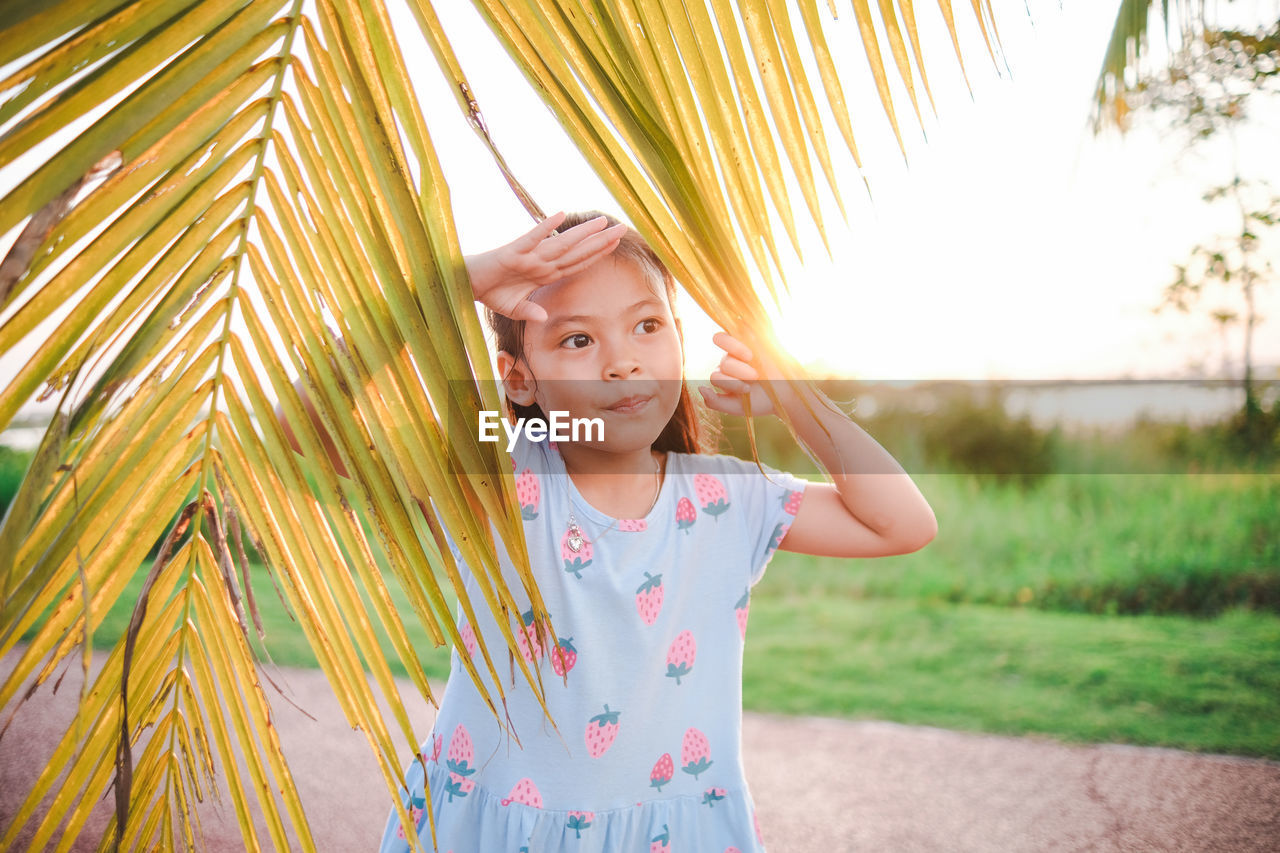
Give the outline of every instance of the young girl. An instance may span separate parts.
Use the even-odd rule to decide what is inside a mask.
[[[553,410],[602,421],[604,434],[556,443],[517,438],[513,455],[531,565],[559,636],[542,645],[528,611],[516,638],[528,664],[544,668],[547,705],[563,736],[551,728],[526,684],[508,688],[508,705],[517,745],[504,733],[461,666],[459,654],[476,654],[475,635],[497,649],[504,643],[489,611],[477,609],[478,625],[459,624],[466,648],[453,650],[451,673],[432,731],[406,773],[410,787],[403,800],[417,823],[406,830],[393,808],[380,841],[382,851],[407,851],[409,832],[433,849],[426,802],[434,813],[439,851],[455,853],[529,853],[615,851],[679,853],[753,853],[765,847],[741,759],[741,666],[750,596],[775,549],[851,558],[909,553],[929,542],[937,529],[931,508],[899,465],[868,435],[819,396],[810,396],[816,419],[786,382],[777,386],[800,436],[833,476],[834,484],[811,483],[766,466],[767,477],[750,461],[706,452],[694,404],[683,378],[683,341],[671,275],[636,233],[608,218],[556,214],[510,244],[467,260],[476,298],[485,304],[497,341],[497,362],[512,418],[545,418]],[[758,382],[778,375],[738,341],[721,332],[712,339],[727,352],[702,396],[707,408],[740,416],[745,393],[756,417],[774,413]],[[506,579],[519,594],[515,573],[500,548]]]

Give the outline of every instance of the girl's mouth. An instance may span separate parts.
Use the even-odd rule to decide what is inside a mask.
[[[625,399],[611,406],[606,410],[626,414],[637,412],[644,408],[652,398],[648,396],[633,396]]]

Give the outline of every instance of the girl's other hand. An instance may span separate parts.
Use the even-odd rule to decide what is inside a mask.
[[[713,342],[726,352],[720,363],[719,369],[711,373],[710,381],[718,391],[704,385],[698,387],[708,407],[720,412],[735,415],[745,415],[744,398],[749,397],[752,416],[766,416],[775,413],[775,408],[760,383],[761,372],[752,366],[753,354],[747,346],[725,332],[718,332],[713,337]],[[775,379],[774,371],[766,369],[766,382]]]
[[[510,243],[477,255],[467,256],[465,260],[475,299],[496,312],[515,320],[546,321],[546,309],[527,299],[536,290],[579,272],[612,252],[626,232],[626,224],[620,224],[606,228],[607,220],[602,216],[580,224],[561,234],[552,233],[565,219],[565,212],[559,212],[545,219],[528,232]]]

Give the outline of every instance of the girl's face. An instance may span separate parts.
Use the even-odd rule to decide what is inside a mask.
[[[662,286],[653,288],[635,263],[608,257],[577,274],[537,290],[531,298],[549,313],[546,322],[526,322],[524,333],[524,356],[518,364],[505,351],[498,355],[499,376],[505,376],[508,397],[523,406],[535,401],[549,417],[552,411],[565,411],[573,418],[601,418],[604,442],[591,442],[591,447],[618,452],[650,447],[673,416],[680,398],[683,363],[681,336]]]

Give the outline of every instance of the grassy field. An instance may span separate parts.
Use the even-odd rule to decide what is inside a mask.
[[[822,595],[791,595],[769,589],[768,575],[753,595],[744,666],[744,705],[754,709],[783,713],[877,719],[1003,734],[1037,733],[1076,742],[1118,742],[1280,758],[1280,616],[1233,610],[1209,621],[1173,616],[1103,616],[959,604],[933,604],[894,599],[852,600]]]
[[[783,552],[774,559],[782,569],[773,580],[793,590],[815,588],[839,595],[1027,606],[1076,612],[1210,615],[1238,605],[1280,613],[1280,477],[1254,474],[1206,475],[1052,475],[1031,492],[985,483],[972,476],[918,475],[914,478],[939,520],[939,535],[924,552],[892,558],[855,561],[802,557]]]
[[[1280,488],[1265,476],[1051,477],[1034,493],[994,487],[966,476],[923,476],[917,479],[940,519],[940,535],[925,549],[912,555],[872,560],[832,560],[779,552],[753,593],[744,670],[744,703],[748,709],[849,718],[874,718],[996,733],[1036,733],[1073,741],[1111,741],[1280,758],[1280,619],[1270,595],[1280,571],[1276,557]],[[272,656],[280,664],[314,666],[310,651],[259,567],[253,574]],[[122,633],[144,573],[138,572],[130,589],[100,626],[94,644],[104,645]],[[428,677],[441,685],[448,674],[448,648],[433,649],[424,630],[410,632]],[[1197,601],[1196,588],[1215,599]]]

